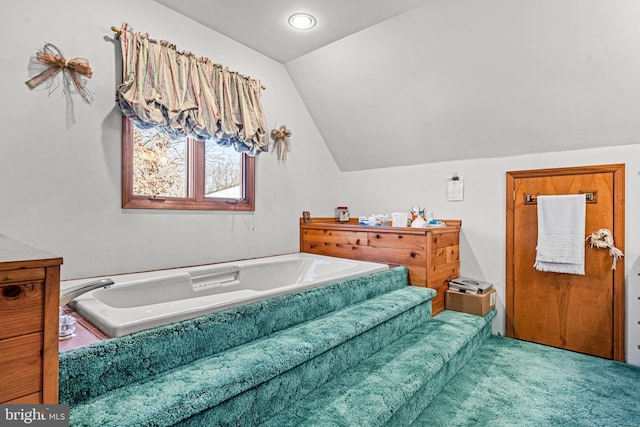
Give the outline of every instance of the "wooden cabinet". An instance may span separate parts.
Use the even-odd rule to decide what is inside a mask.
[[[337,222],[332,218],[312,218],[310,223],[305,223],[301,218],[300,225],[300,251],[317,254],[384,263],[394,266],[400,265],[407,266],[409,273],[409,281],[410,285],[433,288],[438,292],[432,302],[434,315],[444,310],[444,296],[450,279],[458,277],[460,273],[459,262],[459,235],[461,220],[446,220],[446,227],[430,228],[384,227],[362,226],[358,225],[356,219],[346,223]]]
[[[61,258],[51,254],[28,246],[0,234],[0,325],[0,390],[0,403],[31,403],[58,404],[58,338],[60,275]]]

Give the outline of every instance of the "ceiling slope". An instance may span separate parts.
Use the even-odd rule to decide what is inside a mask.
[[[433,1],[312,52],[285,65],[340,169],[346,171],[391,167],[461,159],[474,159],[640,143],[640,26],[640,2],[621,0],[605,2],[574,0],[559,2],[544,0],[535,2],[488,0],[483,2],[463,1]]]

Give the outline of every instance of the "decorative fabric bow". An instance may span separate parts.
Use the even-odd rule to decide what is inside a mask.
[[[74,91],[77,92],[85,103],[90,104],[93,100],[93,96],[89,90],[85,87],[86,81],[83,77],[92,78],[92,71],[88,60],[81,58],[66,59],[62,51],[54,45],[46,43],[42,49],[36,53],[36,56],[31,58],[30,70],[33,74],[39,73],[25,83],[31,90],[45,82],[50,94],[59,86],[57,82],[54,78],[59,72],[63,72],[63,94],[70,94],[67,97],[67,124],[74,124],[73,113],[73,104],[70,96]]]
[[[619,249],[614,246],[614,240],[611,231],[605,228],[601,228],[587,237],[586,240],[590,241],[590,246],[598,248],[609,248],[609,255],[613,257],[611,270],[616,270],[616,263],[619,258],[624,256],[623,252]]]
[[[278,129],[273,129],[271,132],[271,136],[274,141],[276,148],[277,159],[280,161],[286,161],[287,153],[290,149],[289,142],[289,138],[293,133],[283,125]]]

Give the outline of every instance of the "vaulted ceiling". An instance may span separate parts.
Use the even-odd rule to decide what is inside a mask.
[[[408,165],[451,160],[472,159],[640,143],[640,29],[640,2],[633,0],[530,0],[325,0],[321,1],[263,0],[155,0],[285,65],[341,171],[348,171]],[[286,25],[290,14],[303,11],[315,15],[319,23],[313,30],[295,31]]]

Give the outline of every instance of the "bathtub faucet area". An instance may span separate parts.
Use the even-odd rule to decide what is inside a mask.
[[[96,289],[103,288],[110,286],[114,284],[113,280],[109,278],[105,278],[79,284],[72,287],[61,290],[60,301],[60,307],[64,307],[66,305],[74,299],[86,293]]]

